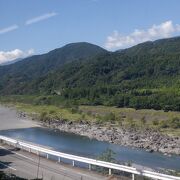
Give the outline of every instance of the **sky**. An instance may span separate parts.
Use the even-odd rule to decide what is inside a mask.
[[[36,54],[41,54],[73,42],[89,42],[100,46],[108,50],[113,51],[119,49],[127,48],[142,42],[164,38],[166,38],[180,35],[180,0],[0,0],[0,64],[18,58],[22,58]]]

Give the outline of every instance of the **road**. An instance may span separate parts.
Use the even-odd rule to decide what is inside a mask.
[[[43,180],[96,180],[102,180],[108,179],[108,177],[97,174],[94,172],[83,169],[82,169],[65,164],[61,164],[57,162],[49,160],[45,158],[37,156],[37,155],[20,150],[16,151],[13,147],[7,146],[9,145],[0,144],[0,170],[2,170],[6,172],[12,173],[20,177],[30,179],[38,177],[41,178],[43,177]],[[40,164],[39,168],[38,169],[38,164]]]

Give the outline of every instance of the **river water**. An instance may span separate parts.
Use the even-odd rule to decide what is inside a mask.
[[[169,169],[180,170],[180,156],[173,156],[169,157],[157,152],[151,153],[145,151],[145,150],[134,148],[125,147],[118,145],[105,142],[98,141],[94,139],[89,139],[89,138],[69,133],[62,132],[39,127],[34,127],[32,128],[26,128],[18,129],[4,130],[0,131],[0,134],[3,135],[39,144],[51,147],[62,152],[69,153],[76,155],[79,155],[87,157],[96,158],[103,152],[108,148],[114,151],[117,160],[121,162],[129,162],[156,169],[164,168]]]

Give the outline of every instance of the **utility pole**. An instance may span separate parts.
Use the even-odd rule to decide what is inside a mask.
[[[40,153],[38,151],[38,157],[39,155],[38,161],[37,174],[37,178],[38,180],[39,173],[40,161]]]

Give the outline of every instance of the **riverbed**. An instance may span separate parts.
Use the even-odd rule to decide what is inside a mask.
[[[156,152],[150,153],[142,149],[134,148],[127,147],[102,141],[100,141],[71,133],[62,132],[58,130],[56,130],[40,127],[37,123],[26,118],[19,118],[14,108],[8,108],[0,106],[0,134],[3,135],[43,145],[48,146],[56,150],[64,152],[87,157],[96,158],[103,152],[108,148],[115,152],[115,156],[116,160],[120,163],[129,162],[133,164],[137,164],[155,169],[159,169],[163,168],[168,169],[180,170],[180,156],[176,156],[174,155],[170,156],[166,156],[161,153]]]
[[[10,106],[4,106],[0,104],[0,130],[15,129],[27,128],[34,127],[38,127],[41,125],[35,121],[32,121],[30,118],[26,117],[21,117],[23,116],[19,117],[19,116],[16,109],[14,107]]]

